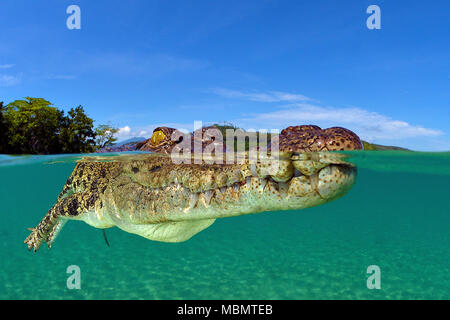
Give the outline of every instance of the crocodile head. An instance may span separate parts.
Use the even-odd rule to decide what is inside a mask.
[[[284,129],[278,137],[279,150],[275,151],[274,144],[269,157],[262,156],[262,152],[256,153],[258,158],[244,157],[237,163],[209,163],[203,159],[200,163],[190,163],[175,161],[173,153],[169,154],[181,140],[168,138],[174,131],[157,128],[149,141],[152,148],[159,148],[167,154],[142,154],[111,157],[87,157],[79,161],[57,201],[44,218],[25,241],[30,249],[37,250],[43,241],[51,245],[64,222],[69,219],[81,220],[97,228],[105,228],[116,226],[128,232],[137,234],[152,240],[171,242],[184,241],[211,225],[215,219],[267,211],[302,209],[326,203],[343,195],[353,186],[356,175],[356,168],[344,160],[341,154],[330,152],[336,150],[355,150],[363,148],[359,139],[353,132],[343,128],[332,128],[323,130],[316,126],[297,126]]]

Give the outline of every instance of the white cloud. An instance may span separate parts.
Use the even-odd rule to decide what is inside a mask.
[[[72,80],[76,78],[74,75],[56,74],[57,75],[53,74],[46,77],[48,78],[45,79],[56,80]]]
[[[314,99],[302,95],[275,91],[252,93],[220,88],[216,88],[212,92],[223,97],[232,99],[247,100],[267,103],[288,102],[288,104],[279,106],[274,111],[250,115],[249,117],[229,120],[238,126],[245,128],[281,129],[291,125],[314,124],[323,127],[342,126],[354,131],[363,139],[372,142],[384,144],[394,143],[399,145],[418,146],[422,149],[428,149],[426,141],[442,140],[441,146],[445,144],[445,134],[440,130],[428,128],[401,120],[394,119],[386,115],[356,107],[348,108],[326,107],[322,106]]]
[[[126,127],[119,128],[119,130],[115,135],[115,137],[119,140],[123,140],[133,137],[129,135],[131,134],[131,128],[128,126],[124,126]]]
[[[140,132],[139,130],[138,136],[146,136],[150,133],[149,132],[145,130],[141,130]]]
[[[431,137],[443,135],[443,131],[428,128],[418,125],[413,125],[407,122],[393,119],[384,115],[359,108],[337,108],[325,107],[308,104],[292,104],[280,110],[266,113],[256,114],[251,117],[237,120],[237,122],[247,126],[258,127],[265,126],[282,128],[294,124],[315,124],[322,127],[341,126],[348,128],[354,131],[363,139],[374,142],[384,140],[393,140],[420,137]]]
[[[374,142],[404,139],[420,137],[432,137],[444,135],[442,131],[411,124],[405,121],[393,119],[385,115],[360,108],[344,108],[326,107],[316,104],[316,100],[310,98],[300,94],[295,94],[277,91],[271,91],[264,93],[251,93],[221,88],[215,88],[212,92],[223,97],[269,103],[278,102],[290,102],[290,104],[283,106],[279,106],[278,110],[265,113],[255,114],[247,118],[238,119],[231,122],[246,128],[275,128],[279,129],[294,124],[315,124],[322,127],[341,126],[348,128],[354,131],[363,139]]]
[[[267,93],[251,93],[232,90],[221,88],[212,89],[212,92],[223,97],[230,98],[247,100],[259,102],[292,102],[307,101],[312,99],[300,94],[295,94],[277,91],[271,91]]]
[[[247,125],[266,125],[283,127],[295,124],[314,124],[325,127],[338,126],[342,126],[350,129],[354,131],[364,139],[372,141],[381,140],[412,138],[422,136],[430,137],[442,135],[442,131],[423,127],[418,125],[413,125],[405,121],[396,120],[384,115],[359,108],[332,108],[306,104],[294,104],[285,109],[266,113],[256,114],[252,117],[238,120],[240,122]]]
[[[12,64],[2,64],[4,65],[0,65],[0,69],[9,69],[14,67],[16,65]]]
[[[20,83],[21,77],[19,76],[15,76],[3,74],[0,74],[0,86],[7,87],[16,85]]]

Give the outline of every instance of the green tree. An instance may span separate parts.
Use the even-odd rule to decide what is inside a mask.
[[[87,153],[95,151],[95,140],[96,134],[93,128],[93,120],[86,115],[83,106],[78,106],[78,107],[70,109],[67,116],[63,118],[60,136],[61,152],[64,153]]]
[[[120,130],[117,128],[115,128],[110,125],[101,125],[97,127],[95,131],[96,135],[96,144],[99,149],[102,148],[113,145],[117,140],[118,139],[113,136]]]
[[[45,154],[68,153],[86,153],[95,151],[95,133],[92,119],[87,116],[82,106],[70,109],[67,115],[61,110],[53,106],[51,102],[41,98],[36,98],[26,97],[25,100],[16,100],[2,109],[0,120],[0,127],[2,134],[0,134],[0,151],[5,153],[26,154]]]
[[[52,103],[42,98],[36,98],[26,97],[25,100],[17,100],[7,105],[4,114],[8,127],[7,133],[9,142],[9,153],[36,153],[40,154],[57,153],[60,149],[60,145],[58,137],[63,119],[63,111],[58,110],[56,107],[52,107]]]

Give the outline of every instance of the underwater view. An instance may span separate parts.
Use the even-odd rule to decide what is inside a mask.
[[[29,252],[23,242],[29,233],[27,228],[35,226],[54,203],[66,180],[82,155],[34,156],[0,156],[0,253],[1,259],[0,299],[293,299],[450,299],[450,197],[450,153],[429,153],[398,151],[345,151],[347,158],[359,168],[355,185],[346,195],[330,203],[302,210],[267,212],[220,219],[207,229],[185,242],[169,243],[151,241],[115,228],[106,229],[107,245],[100,229],[93,228],[81,221],[69,221],[50,250],[44,245],[37,253]],[[81,290],[69,290],[66,282],[69,276],[68,266],[78,266],[81,274]],[[381,277],[379,290],[368,290],[369,266],[378,266]]]

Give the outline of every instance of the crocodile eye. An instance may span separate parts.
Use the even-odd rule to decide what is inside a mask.
[[[166,138],[165,134],[161,131],[159,130],[155,132],[154,132],[151,138],[151,144],[155,146],[156,145],[158,144]]]

